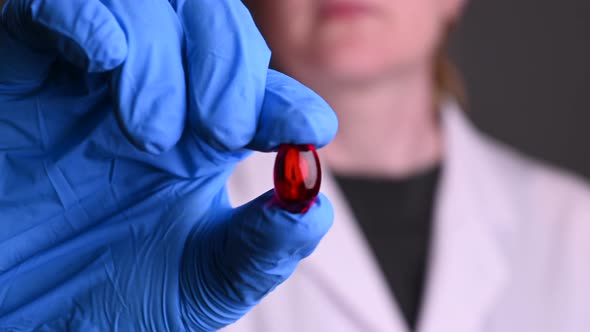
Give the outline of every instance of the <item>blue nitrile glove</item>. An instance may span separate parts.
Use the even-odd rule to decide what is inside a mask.
[[[336,132],[336,116],[317,95],[289,78],[267,69],[269,53],[245,8],[236,0],[198,0],[176,4],[178,17],[164,1],[121,0],[115,3],[83,0],[9,1],[2,19],[12,38],[0,27],[0,331],[154,331],[215,330],[240,318],[261,298],[288,277],[301,259],[310,254],[333,222],[330,202],[322,195],[306,214],[291,214],[271,204],[272,191],[237,209],[230,208],[225,183],[235,164],[249,155],[246,149],[269,150],[281,143],[327,144]],[[177,74],[182,30],[184,26],[185,61],[190,84],[188,114],[182,100],[185,83]]]
[[[131,142],[141,149],[154,153],[161,152],[170,148],[177,142],[184,128],[186,101],[184,74],[182,66],[182,28],[170,5],[165,0],[143,0],[139,2],[130,0],[7,0],[2,19],[14,38],[28,41],[27,45],[46,54],[44,58],[30,59],[41,70],[51,63],[58,51],[70,62],[90,72],[99,72],[116,68],[111,77],[111,89],[115,102],[115,113],[124,132]],[[25,61],[21,61],[20,65],[31,65]],[[44,78],[48,73],[36,73]]]

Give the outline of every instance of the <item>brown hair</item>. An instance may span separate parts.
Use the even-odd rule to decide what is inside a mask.
[[[453,97],[455,100],[463,110],[467,110],[468,102],[467,97],[463,82],[458,70],[450,58],[447,50],[449,43],[451,33],[454,28],[454,24],[451,24],[448,28],[434,58],[434,78],[439,100],[445,96],[445,95]]]

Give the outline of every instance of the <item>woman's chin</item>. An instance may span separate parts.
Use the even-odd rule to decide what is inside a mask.
[[[334,54],[333,56],[327,57],[317,57],[311,60],[312,62],[309,66],[309,74],[314,76],[313,80],[320,81],[330,81],[336,84],[355,84],[360,83],[365,84],[375,80],[380,80],[389,73],[394,71],[396,65],[391,58],[385,59],[372,58],[364,57],[360,54],[356,56],[346,56]]]

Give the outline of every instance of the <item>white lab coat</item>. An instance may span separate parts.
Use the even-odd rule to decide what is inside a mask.
[[[584,181],[562,171],[524,157],[475,130],[460,110],[452,103],[447,103],[442,110],[445,157],[442,176],[435,202],[433,237],[423,300],[417,328],[417,332],[590,332],[590,188]],[[240,321],[223,330],[233,332],[350,332],[385,331],[404,332],[408,329],[372,254],[344,198],[329,173],[324,172],[322,191],[332,200],[335,210],[335,224],[313,254],[299,265],[292,277],[280,286]],[[238,167],[230,182],[230,194],[235,204],[243,203],[272,188],[273,154],[257,154]]]

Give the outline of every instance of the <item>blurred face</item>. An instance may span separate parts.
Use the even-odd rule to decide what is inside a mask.
[[[448,23],[458,14],[462,0],[248,0],[248,4],[259,27],[273,52],[273,66],[313,87],[324,84],[361,82],[403,73],[431,59]]]

